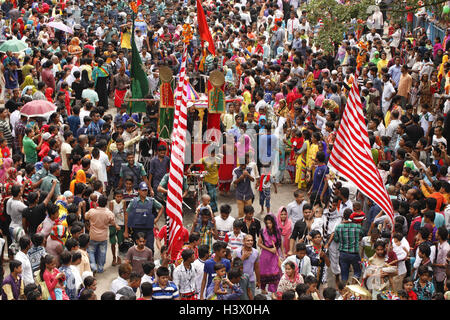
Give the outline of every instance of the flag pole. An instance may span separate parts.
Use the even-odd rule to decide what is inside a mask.
[[[131,42],[132,44],[134,40],[135,26],[135,21],[136,15],[134,10],[132,10],[132,27],[131,38]],[[130,84],[131,98],[133,98],[133,94],[132,96],[133,90],[133,80],[131,72],[130,73]],[[132,106],[133,102],[131,101],[129,101],[129,114],[130,118],[132,114]],[[131,50],[131,65],[133,62],[133,50]],[[133,70],[133,66],[131,66],[131,70]]]

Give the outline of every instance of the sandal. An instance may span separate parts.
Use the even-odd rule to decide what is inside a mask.
[[[117,264],[117,260],[113,258],[112,265],[112,266],[116,266]]]

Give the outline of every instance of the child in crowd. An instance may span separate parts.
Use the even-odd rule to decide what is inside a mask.
[[[426,266],[422,265],[418,268],[418,274],[419,278],[414,282],[414,285],[413,290],[417,295],[418,300],[431,300],[432,297],[435,292],[435,288],[433,282],[431,281],[432,279],[432,270]]]
[[[201,198],[201,203],[196,209],[196,213],[200,213],[201,210],[205,208],[209,210],[211,214],[211,216],[213,216],[213,212],[211,207],[210,204],[210,196],[207,194],[203,194]]]
[[[145,283],[141,283],[140,289],[142,296],[136,300],[152,300],[153,288],[153,287],[152,283],[148,282],[143,282]]]
[[[146,283],[144,282],[154,283],[155,281],[155,265],[154,263],[150,261],[147,261],[142,264],[142,267],[144,274],[141,279],[141,284]]]
[[[407,294],[408,298],[408,300],[418,300],[417,295],[414,291],[413,289],[414,287],[414,283],[412,278],[408,277],[407,277],[403,279],[403,289],[406,294]]]
[[[230,215],[231,211],[231,206],[228,204],[224,204],[219,207],[220,212],[219,215],[215,217],[216,224],[216,228],[218,233],[218,240],[223,241],[224,241],[227,234],[229,232],[233,230],[233,224],[235,220],[235,218]]]
[[[260,202],[261,210],[260,215],[264,214],[264,206],[267,210],[267,214],[271,213],[270,212],[271,187],[273,185],[275,194],[278,192],[277,185],[275,177],[270,174],[270,168],[261,167],[261,172],[262,170],[261,176],[257,179],[256,184],[258,188],[260,196]]]
[[[246,234],[241,231],[245,223],[241,220],[235,220],[233,223],[233,231],[226,234],[224,241],[228,243],[228,247],[230,248],[232,256],[235,256],[237,250],[241,249],[243,245]]]
[[[116,244],[120,245],[123,243],[124,239],[125,226],[124,225],[124,214],[126,211],[125,202],[123,199],[123,191],[118,189],[114,190],[114,199],[110,201],[109,208],[114,214],[116,224],[120,226],[120,230],[116,230],[115,226],[109,226],[109,236],[111,245],[111,249],[113,257],[112,266],[121,265],[121,258],[117,255],[116,257]]]
[[[44,236],[40,233],[36,233],[31,236],[31,240],[33,245],[27,253],[29,260],[30,260],[33,273],[39,270],[40,262],[41,258],[45,256],[46,255],[46,251],[44,247],[43,246],[44,240]]]
[[[228,292],[225,287],[227,286],[232,289],[233,285],[230,280],[226,278],[226,268],[224,264],[220,263],[216,263],[214,266],[214,271],[217,273],[207,290],[207,300],[223,300],[224,297]]]

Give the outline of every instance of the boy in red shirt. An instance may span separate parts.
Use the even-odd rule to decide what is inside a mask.
[[[351,221],[357,224],[362,224],[365,218],[365,213],[361,210],[362,208],[361,203],[357,202],[355,202],[353,206],[353,209],[354,211],[350,216]]]
[[[7,145],[7,140],[4,138],[0,138],[0,142],[1,154],[3,158],[9,158],[11,157],[11,153],[10,150]]]

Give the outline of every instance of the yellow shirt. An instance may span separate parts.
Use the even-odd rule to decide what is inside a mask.
[[[243,103],[241,107],[241,110],[244,114],[245,116],[245,118],[248,112],[248,106],[251,102],[251,93],[248,91],[244,91],[242,95],[243,95]]]
[[[123,33],[122,32],[121,41],[121,48],[131,49],[131,33],[127,32]]]
[[[386,59],[382,60],[380,59],[377,64],[378,73],[381,74],[381,72],[382,68],[386,67],[388,63],[388,60]]]
[[[201,159],[201,164],[203,164],[205,169],[207,172],[206,176],[204,177],[204,181],[206,182],[214,185],[218,184],[219,178],[218,172],[219,164],[219,159],[216,157],[206,157]]]
[[[398,180],[398,182],[402,185],[407,184],[409,180],[409,177],[406,177],[402,175]]]

